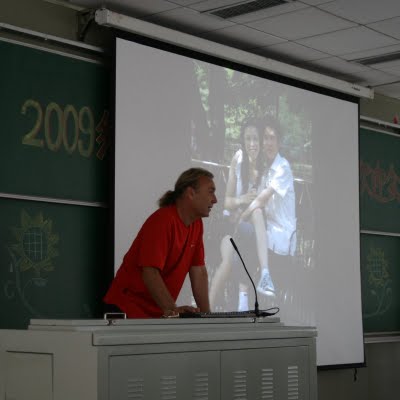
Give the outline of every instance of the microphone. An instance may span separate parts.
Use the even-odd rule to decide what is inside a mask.
[[[232,237],[231,236],[230,241],[233,247],[238,255],[247,274],[252,284],[254,290],[255,296],[255,304],[254,309],[256,317],[259,317],[270,316],[277,314],[273,312],[262,311],[262,313],[259,309],[259,306],[257,292],[254,282],[251,276],[248,271],[246,266],[240,253],[237,246]]]

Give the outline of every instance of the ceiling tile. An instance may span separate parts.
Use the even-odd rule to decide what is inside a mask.
[[[332,55],[342,55],[359,51],[363,51],[390,45],[397,44],[398,41],[389,37],[364,27],[357,27],[352,28],[304,39],[297,42],[318,50],[323,51]]]
[[[363,71],[368,70],[368,67],[360,64],[349,62],[337,57],[330,57],[322,59],[313,61],[308,63],[315,67],[327,70],[335,71],[341,74],[354,74]]]
[[[397,69],[399,66],[400,68],[400,58],[390,61],[389,61],[378,63],[371,65],[371,67],[383,70],[392,68]]]
[[[204,13],[206,10],[240,4],[242,0],[70,0],[70,3],[80,5],[87,8],[99,8],[104,6],[114,11],[224,44],[277,60],[316,71],[365,86],[378,86],[376,92],[400,99],[400,83],[389,84],[400,80],[400,61],[394,61],[368,66],[360,65],[352,60],[400,52],[400,0],[299,0],[240,16],[227,20]],[[368,24],[368,26],[356,26],[359,24]]]
[[[330,12],[336,15],[356,22],[362,24],[366,24],[398,16],[400,16],[400,0],[336,0],[334,1],[317,6],[322,9]]]
[[[377,65],[373,65],[373,68],[393,75],[400,76],[400,62],[398,59],[397,61],[397,65],[395,62],[379,64]]]
[[[329,57],[323,59],[300,63],[295,65],[302,68],[317,72],[321,74],[327,75],[345,81],[354,83],[359,81],[359,73],[363,71],[368,70],[368,67],[346,61],[341,59],[337,57]]]
[[[324,3],[331,2],[334,0],[301,0],[300,2],[310,5],[318,5]]]
[[[187,6],[192,4],[197,3],[200,1],[198,0],[169,0],[170,2],[183,6]],[[234,1],[238,1],[236,0],[231,0]]]
[[[387,84],[395,82],[400,78],[397,76],[370,68],[368,69],[357,73],[358,78],[357,83],[363,85],[367,85],[373,87],[379,85]]]
[[[177,30],[192,34],[196,34],[213,30],[221,29],[233,25],[232,22],[215,17],[200,13],[197,11],[187,8],[179,8],[161,13],[145,18],[145,20],[154,23]]]
[[[354,24],[321,11],[313,7],[309,7],[298,11],[264,19],[256,22],[249,23],[247,25],[276,36],[285,38],[289,40],[294,40],[317,35],[324,33],[352,27]]]
[[[245,23],[254,21],[277,15],[298,10],[304,8],[308,7],[307,5],[298,1],[297,1],[284,4],[245,14],[235,17],[229,19],[237,23]],[[193,5],[190,7],[202,12],[212,9],[217,8],[220,3],[225,0],[207,0]],[[239,3],[236,0],[235,3]],[[232,0],[229,1],[232,3]]]
[[[253,49],[252,52],[267,57],[275,59],[282,61],[293,63],[301,61],[306,61],[320,59],[325,57],[329,57],[329,55],[319,51],[300,45],[294,42],[286,42],[270,46]]]
[[[398,39],[400,39],[400,17],[395,17],[397,18],[393,18],[368,25],[368,27],[375,30],[380,32]]]
[[[285,42],[286,40],[242,25],[237,25],[200,34],[202,37],[207,39],[226,44],[230,46],[242,49],[249,49]]]
[[[391,53],[400,52],[400,44],[396,44],[398,45],[385,46],[369,50],[363,51],[358,51],[351,53],[346,54],[341,56],[341,58],[348,60],[356,60],[373,57]]]

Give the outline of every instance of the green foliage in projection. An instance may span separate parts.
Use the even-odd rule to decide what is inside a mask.
[[[284,87],[278,91],[277,85],[273,82],[226,68],[223,70],[225,75],[223,93],[225,93],[224,98],[225,152],[224,162],[228,165],[233,154],[239,147],[240,130],[244,121],[249,118],[268,118],[268,116],[278,118],[281,124],[283,133],[281,149],[284,154],[292,163],[295,174],[311,182],[311,167],[312,125],[307,113],[302,109],[292,109],[289,99]],[[208,128],[212,129],[213,124],[210,100],[210,95],[213,91],[213,81],[209,64],[197,61],[194,68],[197,81],[202,105],[208,124]]]

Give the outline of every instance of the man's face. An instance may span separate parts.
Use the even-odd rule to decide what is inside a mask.
[[[208,217],[210,213],[211,209],[216,202],[217,204],[217,199],[215,194],[216,188],[213,179],[204,176],[199,179],[197,188],[193,190],[193,209],[196,216],[201,217]]]
[[[277,136],[275,132],[272,128],[266,127],[264,132],[263,139],[263,149],[269,163],[272,163],[278,153],[279,149],[279,141]]]

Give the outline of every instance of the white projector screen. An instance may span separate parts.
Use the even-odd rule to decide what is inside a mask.
[[[290,241],[293,250],[290,255],[274,257],[271,253],[268,263],[275,289],[275,297],[259,295],[260,310],[276,306],[280,308],[279,316],[286,325],[305,325],[318,327],[317,360],[319,366],[334,366],[364,363],[361,301],[359,244],[358,147],[359,110],[358,101],[320,93],[262,77],[265,73],[230,68],[127,40],[117,38],[116,49],[115,149],[115,270],[119,267],[123,257],[144,221],[157,207],[157,200],[167,189],[172,189],[179,174],[193,165],[209,169],[216,178],[218,203],[204,222],[206,262],[213,296],[213,311],[232,311],[244,308],[243,295],[249,299],[248,308],[254,310],[254,294],[241,264],[224,245],[223,238],[230,235],[235,239],[246,264],[257,285],[260,275],[260,265],[255,240],[239,240],[233,217],[234,212],[227,210],[224,202],[232,157],[245,157],[245,147],[241,143],[241,129],[247,119],[278,119],[281,127],[279,153],[290,165],[295,201],[295,226]],[[186,282],[177,304],[191,304],[193,300]],[[256,156],[266,156],[261,128]],[[227,259],[229,266],[221,266]],[[266,173],[260,168],[260,176]]]

